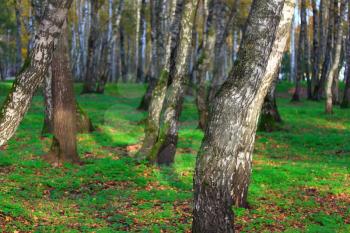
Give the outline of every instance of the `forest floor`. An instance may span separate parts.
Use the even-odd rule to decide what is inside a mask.
[[[0,148],[0,229],[5,232],[189,232],[191,227],[192,181],[196,155],[204,133],[197,129],[197,114],[192,97],[186,97],[183,113],[181,117],[181,128],[176,161],[173,167],[159,167],[136,163],[132,157],[142,140],[143,134],[143,121],[147,113],[136,111],[145,87],[137,85],[121,84],[107,86],[106,94],[78,96],[79,103],[89,114],[97,130],[90,134],[78,135],[79,153],[85,164],[81,166],[66,165],[59,168],[53,168],[43,161],[42,156],[49,150],[51,138],[40,137],[43,120],[43,100],[39,95],[34,97],[33,105],[16,134],[7,146]],[[289,98],[279,98],[278,104],[284,122],[279,131],[270,133],[258,132],[254,155],[254,168],[249,193],[249,209],[235,209],[235,223],[238,232],[350,232],[350,111],[335,108],[335,114],[328,116],[324,115],[323,103],[304,101],[297,104],[290,103]],[[0,88],[0,101],[3,101],[11,83],[1,83]],[[288,85],[283,84],[278,87],[281,96],[288,91]],[[79,93],[79,84],[75,90]]]

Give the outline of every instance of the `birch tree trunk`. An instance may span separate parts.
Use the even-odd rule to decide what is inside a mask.
[[[343,97],[341,105],[341,108],[349,108],[350,100],[350,10],[348,10],[347,21],[348,32],[346,41],[346,45],[344,50],[345,54],[346,64],[345,81],[345,85]],[[350,1],[348,1],[348,9],[350,9]]]
[[[138,40],[138,45],[137,50],[138,48],[138,53],[137,60],[138,58],[137,67],[137,76],[136,78],[139,83],[144,81],[144,68],[145,56],[146,36],[146,23],[145,16],[146,0],[141,0],[140,7],[139,23]]]
[[[215,35],[214,55],[213,64],[213,78],[210,86],[209,95],[209,102],[213,99],[215,95],[223,83],[225,79],[224,74],[224,50],[223,46],[225,42],[225,28],[226,24],[229,20],[227,15],[226,4],[224,0],[213,0],[214,2],[213,8],[214,13]]]
[[[180,27],[179,41],[176,47],[176,54],[174,70],[172,70],[170,75],[172,78],[171,83],[167,91],[163,107],[163,113],[157,141],[153,146],[151,152],[152,156],[156,157],[157,164],[162,164],[169,165],[174,162],[178,137],[179,119],[181,112],[183,99],[186,89],[186,85],[189,72],[190,53],[192,46],[193,31],[193,26],[195,22],[198,5],[199,0],[184,0],[183,5],[183,12]]]
[[[213,24],[213,0],[205,0],[203,8],[204,8],[205,22],[204,21],[205,26],[203,32],[203,40],[202,45],[203,49],[202,49],[200,57],[198,60],[197,68],[198,86],[196,98],[196,102],[198,110],[199,118],[199,123],[198,127],[204,131],[206,125],[208,114],[208,100],[207,102],[208,97],[206,85],[206,75],[209,70],[215,42],[215,34]]]
[[[90,14],[91,20],[90,32],[88,40],[88,49],[87,60],[85,78],[83,87],[82,94],[94,93],[96,92],[97,78],[96,67],[93,65],[95,65],[94,60],[96,57],[96,52],[98,44],[97,42],[99,33],[98,26],[99,25],[98,18],[99,0],[91,0],[91,10]]]
[[[0,146],[4,145],[14,134],[18,126],[23,118],[29,107],[34,93],[39,85],[43,82],[44,77],[51,62],[54,41],[57,40],[61,32],[62,25],[66,18],[68,10],[71,4],[72,0],[49,0],[49,7],[45,8],[45,12],[39,26],[35,39],[34,45],[28,66],[24,68],[22,72],[17,76],[12,88],[0,111]]]
[[[164,43],[161,23],[165,20],[164,16],[165,12],[161,10],[163,9],[161,0],[150,0],[151,10],[151,62],[149,82],[148,87],[144,96],[143,97],[138,109],[141,110],[147,111],[149,107],[152,96],[152,93],[157,83],[158,70],[160,69],[160,60],[162,59],[162,55],[160,54],[159,50],[164,49],[162,43],[163,41]]]
[[[52,65],[52,76],[53,110],[53,133],[54,135],[51,149],[46,159],[53,164],[57,166],[63,164],[63,162],[77,163],[80,160],[77,152],[77,146],[76,135],[77,131],[76,124],[76,102],[74,94],[73,80],[70,67],[69,56],[67,25],[65,25],[60,39],[55,46]]]
[[[334,50],[334,58],[326,79],[325,89],[326,101],[325,111],[328,115],[329,114],[333,113],[333,104],[332,87],[333,81],[339,66],[342,46],[342,37],[343,33],[342,24],[342,17],[344,16],[345,8],[346,8],[345,4],[345,0],[341,0],[340,11],[339,10],[338,1],[336,0],[334,4],[334,9],[335,25],[334,25],[337,30],[337,31]]]
[[[297,75],[296,80],[295,91],[292,98],[292,101],[300,101],[301,89],[301,81],[303,81],[308,68],[308,62],[307,53],[308,53],[306,45],[307,35],[307,31],[306,10],[306,0],[301,0],[300,13],[300,17],[301,21],[300,26],[300,32],[298,45],[297,58]]]
[[[314,90],[316,86],[319,81],[319,73],[320,55],[319,36],[320,38],[319,29],[319,13],[317,7],[317,0],[312,0],[313,18],[313,35],[312,62],[312,90]],[[314,95],[314,93],[311,94]],[[314,96],[311,97],[314,98]]]
[[[334,17],[336,17],[334,14],[334,4],[330,3],[329,6],[329,19],[327,37],[327,44],[325,52],[324,59],[322,67],[322,71],[319,83],[315,91],[314,99],[319,101],[322,97],[325,89],[325,85],[330,69],[332,63],[333,43],[333,39],[334,21]]]
[[[119,50],[120,54],[119,57],[120,57],[122,81],[125,82],[127,81],[128,68],[126,55],[125,52],[124,28],[121,26],[120,25],[119,32],[119,46],[120,46]]]
[[[16,23],[16,63],[16,73],[20,71],[22,64],[22,43],[21,39],[22,39],[21,20],[21,12],[20,8],[21,4],[21,0],[15,0],[14,3],[15,7]]]
[[[211,107],[206,132],[197,158],[194,182],[194,206],[192,232],[196,233],[215,232],[234,232],[232,205],[246,196],[252,167],[252,155],[259,113],[266,94],[271,84],[282,57],[287,41],[293,14],[294,5],[291,1],[275,0],[255,0],[252,4],[241,46],[238,55],[237,60],[229,77],[216,96]]]
[[[141,159],[147,158],[151,162],[156,162],[157,155],[154,155],[151,151],[157,140],[159,134],[161,113],[167,89],[169,79],[169,75],[171,67],[172,44],[174,39],[178,37],[179,33],[179,26],[181,19],[183,9],[182,0],[178,0],[172,5],[171,9],[170,30],[166,37],[166,44],[163,67],[161,70],[157,84],[153,91],[151,101],[148,112],[148,115],[145,126],[145,136],[142,147],[138,154],[138,158]]]

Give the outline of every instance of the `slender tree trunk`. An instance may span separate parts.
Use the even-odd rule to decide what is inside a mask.
[[[141,110],[147,111],[152,97],[152,93],[157,83],[158,68],[160,68],[160,64],[159,60],[163,58],[158,57],[159,54],[158,50],[163,48],[158,47],[159,43],[158,41],[163,39],[161,38],[162,34],[161,25],[162,20],[159,20],[158,16],[163,17],[161,16],[166,12],[162,12],[162,2],[159,0],[150,0],[151,10],[151,61],[150,74],[148,87],[144,96],[143,97],[138,109]]]
[[[114,23],[112,26],[111,30],[111,34],[108,38],[108,49],[109,51],[108,68],[109,66],[111,71],[116,67],[114,56],[115,52],[115,47],[117,40],[118,35],[120,30],[120,25],[122,13],[124,9],[124,0],[119,0],[118,6],[115,11],[114,18]],[[111,72],[113,78],[110,80],[114,80],[115,77],[113,77],[115,73],[116,72]],[[121,43],[121,40],[119,40],[119,43]],[[119,45],[122,47],[125,45]],[[124,54],[124,50],[123,48],[123,52]]]
[[[325,89],[325,85],[330,69],[332,62],[333,39],[334,21],[334,16],[335,18],[334,11],[334,4],[330,3],[332,4],[329,4],[329,19],[327,37],[327,44],[326,48],[325,55],[322,67],[322,71],[320,81],[318,86],[315,90],[316,94],[314,96],[315,100],[320,100],[322,97]]]
[[[341,51],[342,45],[342,37],[343,33],[342,26],[342,17],[344,14],[346,6],[345,5],[345,0],[339,0],[341,1],[340,12],[339,10],[338,1],[336,0],[334,4],[334,11],[335,23],[334,25],[337,30],[337,33],[335,37],[334,58],[331,66],[329,71],[327,75],[325,86],[326,102],[325,113],[329,114],[333,113],[333,104],[332,87],[333,81],[339,66],[340,62]]]
[[[94,60],[96,57],[96,52],[98,44],[98,37],[99,33],[98,26],[99,28],[98,18],[99,0],[91,0],[91,4],[92,4],[90,13],[91,21],[90,32],[88,40],[88,51],[86,68],[85,79],[83,87],[82,94],[95,93],[96,91],[97,79],[96,75],[97,76],[95,64]]]
[[[212,56],[214,49],[215,40],[215,36],[213,24],[213,1],[209,0],[210,1],[206,0],[203,7],[204,9],[205,24],[203,32],[203,40],[202,45],[203,49],[202,49],[200,57],[197,62],[198,62],[197,67],[198,86],[196,98],[196,102],[198,110],[199,118],[199,123],[198,127],[204,131],[206,125],[208,114],[208,105],[207,101],[208,97],[206,85],[206,75],[209,70]]]
[[[44,77],[51,62],[54,41],[59,37],[63,23],[67,16],[67,13],[72,1],[70,0],[49,0],[51,6],[45,9],[46,13],[44,15],[39,26],[38,31],[36,35],[31,57],[26,68],[25,66],[22,72],[17,76],[12,88],[0,111],[0,146],[5,144],[14,134],[18,126],[22,120],[30,105],[33,95],[37,88],[43,81]]]
[[[169,76],[171,68],[171,60],[173,45],[174,38],[177,38],[180,33],[179,26],[181,19],[183,9],[182,0],[180,0],[173,4],[171,8],[170,31],[166,37],[166,45],[164,59],[164,64],[161,70],[157,84],[153,91],[152,96],[145,127],[145,136],[142,147],[138,154],[138,158],[141,159],[147,158],[150,162],[156,162],[157,154],[153,153],[152,150],[153,147],[157,141],[159,133],[160,125],[160,121],[161,113],[169,81]]]
[[[21,4],[21,0],[14,0],[15,9],[16,21],[16,51],[17,49],[16,56],[16,72],[17,74],[20,70],[22,65],[22,44],[21,39],[22,39],[21,20],[21,12],[20,8]]]
[[[176,47],[176,58],[174,70],[171,70],[172,81],[168,89],[163,106],[164,113],[162,117],[161,127],[159,131],[157,142],[153,145],[152,152],[153,156],[155,156],[158,164],[163,164],[168,165],[174,162],[178,137],[179,119],[181,113],[183,98],[186,90],[186,86],[189,73],[189,69],[190,53],[192,45],[193,32],[192,32],[195,21],[198,4],[198,0],[184,0],[183,13],[181,21],[179,41]]]
[[[279,70],[278,68],[277,71],[275,75],[275,77],[270,88],[269,89],[264,101],[261,112],[258,130],[260,131],[271,132],[277,129],[277,124],[282,123],[282,119],[279,113],[276,100],[276,87],[278,82]]]
[[[346,65],[345,80],[345,85],[343,97],[341,105],[341,108],[349,108],[350,106],[350,10],[348,10],[348,16],[347,14],[348,22],[347,20],[348,33],[346,41],[345,52]],[[350,1],[348,1],[348,9],[350,9]]]
[[[194,183],[194,206],[192,232],[196,233],[217,232],[234,232],[232,206],[235,202],[243,200],[246,195],[252,167],[252,154],[260,109],[280,63],[287,41],[293,14],[294,5],[291,1],[267,0],[255,0],[252,4],[241,46],[238,54],[238,58],[228,79],[214,99],[209,116],[207,128],[197,159]]]
[[[307,35],[307,31],[306,10],[306,0],[301,0],[300,15],[301,22],[300,25],[300,32],[298,45],[297,60],[297,73],[295,91],[292,98],[292,101],[300,101],[301,89],[301,81],[304,80],[304,76],[307,71],[307,54],[306,56],[307,50],[306,46]]]
[[[119,55],[121,62],[121,67],[122,81],[125,82],[127,81],[127,77],[128,71],[127,61],[125,53],[125,49],[124,44],[125,46],[124,35],[124,28],[121,26],[119,30],[119,42],[120,50],[119,48],[120,55]]]
[[[137,50],[138,48],[138,53],[137,60],[138,58],[137,67],[137,78],[136,78],[139,83],[144,81],[144,69],[145,55],[146,35],[146,25],[145,16],[146,0],[141,0],[140,6],[140,13],[139,22],[138,41],[138,45]]]
[[[213,9],[214,13],[215,35],[215,39],[213,67],[213,78],[210,86],[209,95],[209,103],[215,96],[215,95],[225,80],[224,71],[224,53],[225,33],[226,23],[228,22],[228,18],[226,8],[226,2],[222,0],[214,0],[214,4]]]
[[[316,86],[319,81],[319,69],[320,59],[320,55],[319,36],[320,38],[319,31],[319,15],[317,7],[317,0],[312,0],[313,18],[313,46],[312,55],[313,53],[312,60],[312,82],[311,87],[312,85],[312,90],[314,90]],[[312,95],[315,93],[313,91]],[[314,96],[311,97],[314,98]]]
[[[67,35],[68,37],[66,26],[63,27],[64,33],[62,34],[60,39],[55,47],[52,64],[52,82],[53,104],[53,130],[54,136],[50,152],[47,158],[55,165],[59,165],[65,162],[75,163],[80,161],[77,151],[76,131],[76,103],[74,94],[73,81],[71,73],[69,58],[68,40]]]

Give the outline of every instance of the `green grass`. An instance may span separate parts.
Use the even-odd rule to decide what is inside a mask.
[[[78,101],[91,118],[97,130],[91,134],[78,135],[79,153],[85,163],[82,167],[68,164],[61,168],[52,168],[41,159],[50,147],[50,138],[40,138],[43,119],[43,101],[39,94],[35,96],[32,107],[5,150],[0,150],[0,228],[5,232],[127,232],[190,232],[192,204],[192,181],[196,154],[204,134],[197,128],[197,113],[191,97],[187,97],[181,119],[181,126],[176,163],[171,167],[159,167],[136,163],[132,157],[133,151],[128,154],[127,149],[143,140],[143,126],[140,122],[146,117],[146,113],[135,110],[146,87],[138,85],[120,84],[107,86],[106,95],[90,95],[78,96]],[[237,231],[245,232],[349,232],[350,214],[350,120],[350,111],[335,108],[335,114],[328,116],[324,115],[323,103],[303,101],[299,104],[291,104],[287,98],[280,98],[278,103],[284,122],[280,131],[269,133],[258,132],[254,155],[254,167],[249,196],[250,209],[235,209]],[[11,83],[0,83],[0,100],[3,101]],[[291,85],[283,83],[277,88],[281,92],[286,92]],[[76,92],[80,93],[81,85],[76,85]]]

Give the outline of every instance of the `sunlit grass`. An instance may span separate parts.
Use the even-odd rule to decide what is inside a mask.
[[[166,232],[181,232],[190,231],[192,204],[192,183],[196,156],[204,133],[197,128],[197,114],[193,97],[186,97],[179,135],[178,151],[175,164],[171,167],[160,167],[139,163],[129,156],[127,147],[140,143],[143,137],[143,121],[148,114],[136,110],[145,89],[144,86],[131,84],[107,85],[105,95],[78,95],[78,100],[83,109],[89,114],[96,128],[95,133],[78,135],[79,153],[85,163],[83,166],[67,165],[61,168],[52,168],[40,159],[50,148],[50,138],[41,138],[40,134],[43,120],[43,102],[39,92],[34,98],[32,107],[7,147],[0,152],[0,226],[7,232],[19,231],[26,232],[116,232],[121,231]],[[350,111],[337,108],[332,116],[324,115],[324,104],[305,100],[299,104],[292,104],[287,97],[278,100],[283,122],[280,131],[269,133],[258,132],[254,155],[254,165],[249,197],[250,209],[235,209],[237,230],[243,232],[348,232],[350,220],[350,177],[349,173],[350,161]],[[3,101],[11,83],[0,83],[0,100]],[[277,89],[285,95],[291,85],[282,82]],[[76,85],[76,94],[80,93],[81,85]]]

